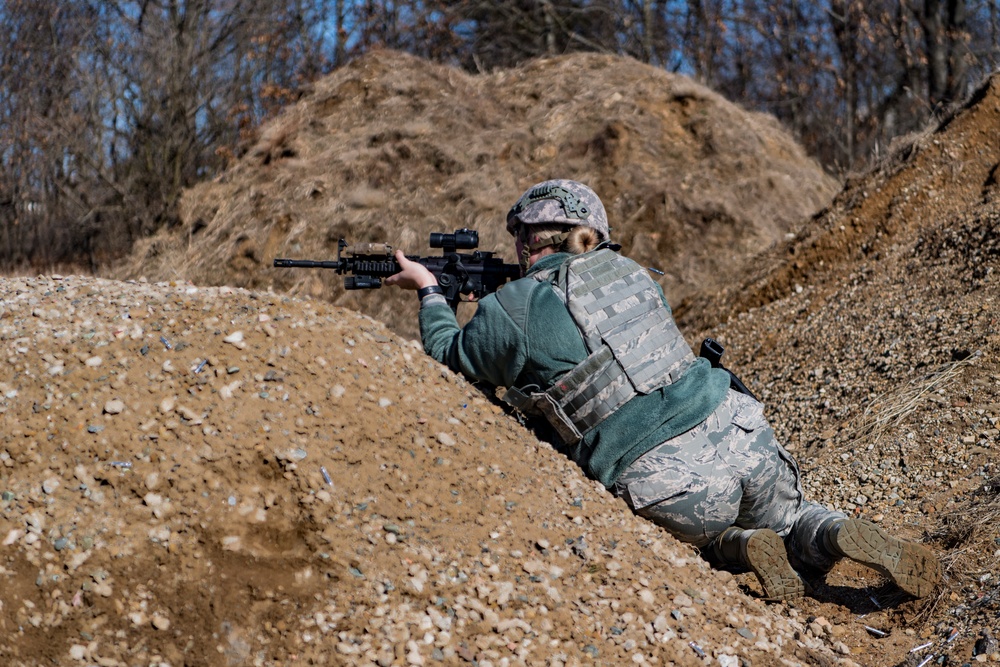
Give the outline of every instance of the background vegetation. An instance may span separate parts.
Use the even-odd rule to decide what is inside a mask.
[[[373,48],[393,48],[476,71],[515,66],[529,59],[573,51],[615,53],[688,75],[747,107],[775,114],[832,173],[841,174],[881,152],[893,137],[915,130],[963,96],[1000,61],[1000,8],[995,0],[821,0],[701,0],[399,0],[0,0],[0,270],[15,271],[65,266],[95,271],[127,253],[135,241],[177,220],[177,201],[183,189],[218,174],[250,145],[261,122],[308,89],[310,82]]]

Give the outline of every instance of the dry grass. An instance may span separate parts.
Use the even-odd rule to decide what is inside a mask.
[[[862,438],[873,444],[877,445],[886,434],[901,423],[912,413],[933,393],[940,391],[953,384],[960,378],[965,368],[979,360],[981,352],[977,351],[964,359],[946,364],[928,373],[874,399],[860,416],[851,421],[845,429],[845,436],[848,440]]]
[[[992,577],[999,571],[1000,559],[997,554],[1000,548],[996,542],[1000,528],[1000,477],[993,477],[981,485],[973,494],[969,503],[942,515],[941,527],[934,537],[946,545],[948,551],[942,561],[946,571],[953,577],[963,580],[979,580],[985,576]]]
[[[979,590],[992,584],[990,588],[969,606],[988,608],[1000,604],[1000,585],[994,578],[1000,567],[1000,544],[998,534],[1000,523],[1000,476],[989,479],[972,494],[971,499],[941,516],[938,530],[931,535],[932,539],[943,544],[945,550],[941,558],[944,581],[933,598],[928,598],[921,607],[918,618],[924,620],[932,617],[939,606],[950,606],[956,591]]]

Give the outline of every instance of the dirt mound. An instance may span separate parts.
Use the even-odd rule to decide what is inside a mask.
[[[827,590],[828,602],[805,604],[806,612],[842,620],[845,610],[866,615],[864,623],[895,635],[917,621],[928,629],[909,643],[932,642],[926,652],[963,663],[971,658],[980,630],[994,631],[1000,596],[996,579],[1000,541],[996,450],[1000,443],[1000,302],[1000,200],[996,175],[1000,165],[1000,77],[994,75],[965,106],[930,132],[909,139],[871,173],[853,178],[828,210],[796,232],[796,237],[753,260],[755,271],[717,293],[701,294],[675,310],[693,340],[699,331],[715,333],[729,349],[728,362],[766,403],[774,425],[803,465],[807,495],[844,511],[872,518],[931,541],[942,551],[947,576],[939,596],[912,617],[885,608],[885,599],[866,600],[854,590]],[[880,656],[868,655],[865,665],[904,664],[905,655],[886,640]],[[861,627],[844,641],[852,647],[864,643]]]
[[[406,335],[415,336],[415,302],[399,293],[345,294],[337,276],[270,268],[273,257],[333,258],[339,237],[354,241],[386,241],[420,255],[433,254],[427,245],[429,233],[467,226],[481,231],[480,247],[515,261],[501,223],[510,205],[530,184],[551,177],[571,177],[592,184],[606,203],[617,240],[632,257],[665,270],[664,288],[678,299],[703,286],[723,286],[743,258],[772,244],[789,228],[827,204],[837,186],[770,117],[746,112],[688,79],[620,57],[579,54],[535,62],[523,68],[476,76],[391,51],[366,56],[315,84],[315,90],[262,131],[260,142],[223,177],[188,192],[183,203],[183,224],[141,244],[117,277],[162,280],[188,279],[200,284],[229,285],[311,295],[364,311]]]
[[[0,384],[0,462],[3,516],[0,609],[3,665],[353,665],[702,664],[701,652],[722,664],[834,664],[830,647],[794,620],[781,619],[739,590],[731,575],[712,572],[693,552],[642,520],[464,382],[371,318],[335,306],[232,289],[56,277],[0,280],[0,335],[6,371]]]
[[[836,196],[831,205],[790,233],[790,238],[754,260],[751,271],[728,284],[718,293],[708,290],[678,308],[678,317],[693,328],[701,328],[743,311],[786,296],[799,286],[835,281],[864,264],[898,258],[900,249],[910,250],[917,236],[968,214],[971,209],[983,207],[988,211],[1000,197],[998,178],[1000,167],[1000,74],[989,78],[963,107],[942,121],[937,127],[922,134],[905,137],[892,147],[890,155],[871,171],[848,180],[842,192]]]

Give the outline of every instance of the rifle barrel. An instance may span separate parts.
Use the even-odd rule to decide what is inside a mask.
[[[274,260],[273,266],[277,268],[310,268],[333,269],[337,269],[339,265],[339,261],[327,260],[301,260],[280,258]]]

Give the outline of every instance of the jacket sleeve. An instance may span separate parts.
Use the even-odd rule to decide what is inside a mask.
[[[526,362],[526,342],[523,334],[500,305],[493,293],[478,302],[477,312],[464,327],[460,327],[450,307],[444,302],[431,302],[420,307],[419,320],[422,342],[426,353],[452,370],[461,373],[470,379],[483,381],[495,386],[511,386],[522,370]]]

